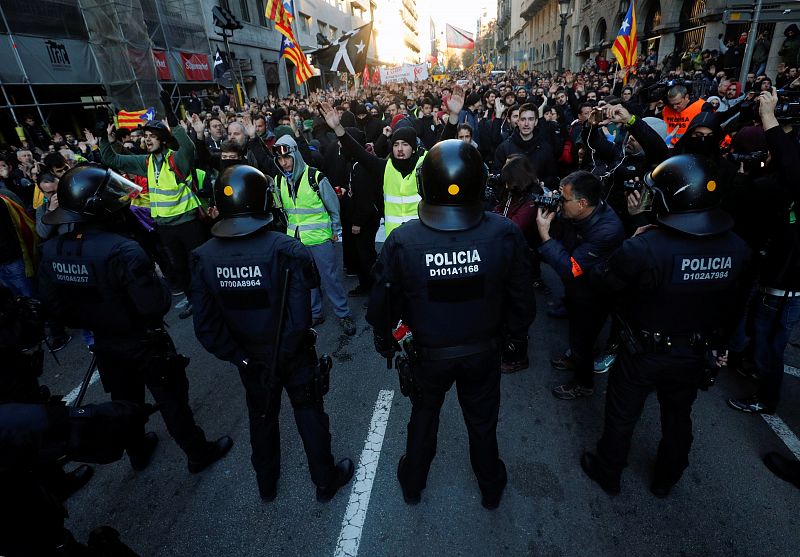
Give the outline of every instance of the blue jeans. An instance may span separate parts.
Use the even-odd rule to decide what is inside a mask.
[[[774,406],[778,403],[780,396],[780,390],[784,373],[784,352],[793,328],[800,320],[800,297],[792,297],[786,298],[759,292],[755,305],[754,328],[754,343],[755,361],[760,378],[758,397],[763,403]]]
[[[307,246],[311,252],[321,278],[321,286],[334,308],[334,312],[338,318],[342,318],[351,315],[347,300],[347,296],[342,281],[342,272],[339,258],[332,240],[313,246]],[[322,301],[320,289],[318,288],[311,291],[312,317],[317,318],[322,316]]]
[[[21,296],[32,297],[33,293],[31,281],[27,277],[25,271],[25,265],[23,260],[19,259],[6,264],[0,264],[0,283],[10,289],[14,296]]]

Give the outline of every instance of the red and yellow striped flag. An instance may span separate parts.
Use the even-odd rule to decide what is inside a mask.
[[[303,83],[313,76],[313,70],[308,63],[305,55],[299,46],[293,38],[284,36],[281,43],[280,57],[284,57],[294,65],[296,69],[296,73],[295,78],[298,85]]]
[[[119,128],[135,129],[138,127],[143,125],[154,117],[154,111],[153,107],[148,109],[144,109],[137,111],[128,111],[120,110],[117,115],[118,123]]]
[[[291,26],[293,19],[293,12],[291,0],[267,0],[265,11],[266,18],[274,22],[276,30],[294,42]]]
[[[611,49],[617,60],[621,69],[627,70],[636,65],[637,57],[637,39],[635,10],[633,1],[631,1],[628,11],[621,25],[620,29]]]

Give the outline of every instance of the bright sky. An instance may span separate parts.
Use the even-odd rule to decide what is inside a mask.
[[[433,18],[437,34],[444,32],[445,24],[447,23],[475,34],[477,30],[477,22],[485,8],[489,14],[489,18],[496,17],[497,7],[497,0],[417,0],[416,4],[419,17],[418,23],[419,27],[419,41],[424,53],[427,55],[430,47],[430,17]]]

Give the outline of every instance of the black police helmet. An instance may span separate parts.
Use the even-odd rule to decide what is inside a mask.
[[[128,206],[132,197],[141,192],[141,188],[115,172],[109,169],[94,165],[83,165],[71,169],[60,178],[57,190],[59,206],[54,211],[46,213],[42,218],[43,223],[54,225],[101,220],[121,209]]]
[[[470,229],[479,223],[483,215],[483,205],[484,191],[488,176],[488,171],[477,148],[463,141],[451,139],[436,144],[427,154],[417,173],[417,185],[421,200],[418,207],[419,217],[423,224],[436,230],[447,231],[458,231]]]
[[[223,238],[245,236],[269,224],[273,220],[270,211],[272,203],[272,196],[270,190],[270,181],[260,170],[248,165],[235,165],[226,169],[215,182],[214,196],[217,209],[222,220],[214,225],[211,231],[214,236]]]
[[[708,236],[722,233],[733,228],[733,220],[726,212],[719,208],[721,198],[720,185],[716,182],[717,169],[707,157],[691,154],[681,154],[669,158],[645,176],[645,183],[654,189],[663,206],[657,213],[657,220],[665,226],[695,236]]]

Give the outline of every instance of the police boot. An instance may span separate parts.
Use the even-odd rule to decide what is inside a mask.
[[[199,473],[218,460],[224,457],[233,446],[233,440],[228,436],[224,436],[213,442],[209,442],[207,450],[197,459],[189,459],[188,464],[188,469],[190,473],[195,474]]]
[[[329,486],[323,487],[319,485],[316,489],[316,497],[319,502],[328,502],[333,498],[340,488],[348,483],[354,474],[354,466],[352,461],[348,458],[344,458],[338,462],[335,468],[335,477],[333,483]]]
[[[144,470],[149,464],[158,442],[158,438],[155,432],[149,432],[145,434],[140,446],[133,450],[129,448],[128,451],[131,466],[134,470],[139,471]]]
[[[418,504],[421,499],[421,492],[418,490],[411,490],[406,487],[403,482],[403,474],[404,462],[406,457],[403,455],[398,462],[397,473],[397,478],[400,485],[405,503],[412,506]]]
[[[529,368],[528,349],[528,339],[509,339],[504,348],[502,356],[501,372],[505,374],[513,373]]]
[[[121,541],[119,532],[109,526],[100,526],[92,531],[89,535],[88,542],[88,546],[94,556],[99,557],[139,557],[135,552]]]

